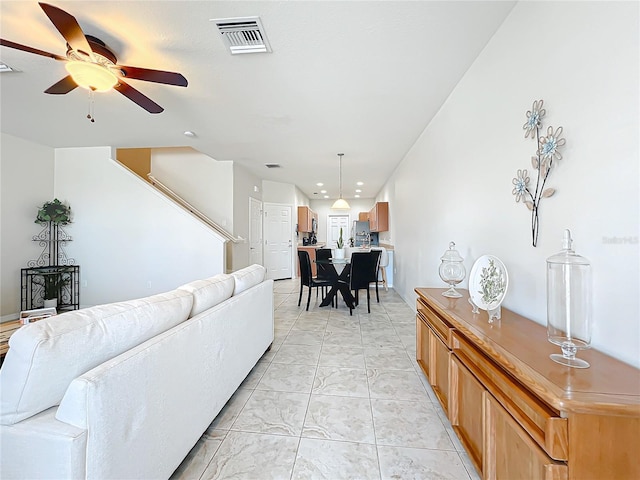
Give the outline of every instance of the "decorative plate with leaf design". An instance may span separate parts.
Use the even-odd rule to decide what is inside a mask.
[[[491,255],[482,255],[474,264],[471,270],[469,278],[469,293],[472,300],[478,307],[484,310],[496,309],[502,302],[506,294],[508,286],[508,274],[505,266],[498,258]]]

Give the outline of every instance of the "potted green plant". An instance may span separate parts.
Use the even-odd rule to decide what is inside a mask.
[[[35,222],[41,224],[50,222],[57,225],[66,225],[71,222],[71,208],[56,198],[52,201],[45,202],[38,210]]]
[[[344,258],[345,254],[344,247],[343,232],[343,228],[340,228],[339,239],[338,237],[337,244],[337,248],[335,251],[335,258]]]
[[[53,272],[51,273],[47,273],[43,275],[43,287],[44,307],[57,307],[57,303],[61,293],[62,288],[70,282],[70,275],[65,275],[60,272]]]

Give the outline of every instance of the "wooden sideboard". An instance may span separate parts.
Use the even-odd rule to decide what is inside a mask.
[[[461,299],[442,297],[443,289],[417,288],[417,361],[432,386],[456,433],[482,478],[507,480],[560,479],[583,480],[636,480],[640,479],[640,370],[593,349],[578,352],[578,356],[592,364],[588,369],[573,369],[553,362],[548,355],[559,352],[559,348],[547,341],[546,327],[503,308],[501,320],[490,325],[486,311],[473,315],[465,290]]]

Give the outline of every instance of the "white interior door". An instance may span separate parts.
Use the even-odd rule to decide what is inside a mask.
[[[289,205],[272,204],[264,203],[264,265],[267,271],[267,278],[276,280],[279,279],[292,278],[292,239],[293,235],[292,218],[292,207]]]
[[[328,247],[336,248],[337,242],[340,235],[340,228],[343,228],[343,236],[344,246],[348,246],[348,240],[350,235],[349,222],[349,215],[329,215],[328,220],[328,228],[327,230],[328,234],[327,239]]]
[[[263,250],[262,233],[263,229],[262,202],[251,197],[249,199],[250,216],[249,235],[249,264],[263,264]]]

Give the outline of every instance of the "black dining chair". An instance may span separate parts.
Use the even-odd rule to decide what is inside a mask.
[[[369,252],[354,252],[351,257],[351,265],[349,286],[350,290],[354,291],[355,305],[357,306],[359,302],[358,291],[365,288],[367,292],[367,301],[368,313],[370,313],[370,299],[369,284],[377,281],[378,266],[380,257],[380,251],[371,251]]]
[[[310,301],[312,288],[329,287],[333,284],[328,280],[320,280],[312,276],[310,257],[307,251],[303,250],[298,250],[300,274],[300,290],[298,306],[300,306],[303,292],[303,286],[308,286],[309,290],[306,309],[308,312]]]
[[[386,275],[386,268],[388,265],[389,259],[387,250],[383,247],[375,247],[371,250],[380,250],[380,257],[378,263],[378,273],[376,276],[376,296],[378,304],[379,302],[379,294],[378,287],[381,280],[385,290],[388,290]]]
[[[326,264],[316,263],[316,267],[317,271],[316,279],[320,281],[331,281],[332,279],[329,269],[333,268],[333,266]],[[325,248],[316,249],[316,260],[330,260],[332,253],[331,249]],[[323,298],[326,296],[327,286],[321,287]],[[337,309],[337,298],[336,300],[335,305]],[[334,304],[332,299],[332,306]]]

